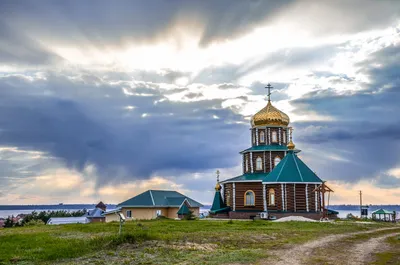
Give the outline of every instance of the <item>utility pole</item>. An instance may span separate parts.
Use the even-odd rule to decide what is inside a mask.
[[[360,217],[362,217],[362,192],[360,189],[359,193],[360,197]]]

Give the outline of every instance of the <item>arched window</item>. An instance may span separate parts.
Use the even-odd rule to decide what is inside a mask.
[[[284,131],[282,132],[283,136],[282,135],[283,138],[283,143],[286,143],[286,131]]]
[[[245,172],[248,172],[249,171],[248,164],[248,158],[246,158],[245,161]]]
[[[269,204],[270,206],[274,206],[275,204],[275,193],[274,189],[269,189]]]
[[[274,167],[276,167],[278,165],[281,160],[279,156],[276,156],[274,160]]]
[[[260,141],[261,143],[265,143],[265,135],[264,131],[261,131],[260,134]]]
[[[262,159],[259,155],[259,157],[257,157],[256,162],[256,170],[262,170],[263,169],[262,164]]]
[[[272,141],[273,143],[277,143],[278,142],[278,138],[277,133],[276,131],[272,131]]]
[[[255,204],[255,193],[251,190],[249,190],[245,192],[244,201],[244,205],[247,206],[254,206]]]

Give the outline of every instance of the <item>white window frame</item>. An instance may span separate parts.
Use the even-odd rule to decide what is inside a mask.
[[[283,137],[283,143],[286,143],[286,131],[282,131]]]
[[[254,191],[250,190],[247,190],[244,195],[244,205],[247,206],[255,206],[255,195]],[[250,201],[248,201],[247,196],[249,194]]]
[[[271,188],[268,193],[269,193],[269,206],[275,206],[275,190]]]
[[[274,167],[275,167],[281,162],[281,158],[278,156],[277,155],[274,159]]]
[[[271,135],[271,139],[272,143],[278,143],[278,135],[276,131],[272,131]]]
[[[261,143],[265,143],[265,133],[266,132],[262,131],[260,133],[260,141]]]
[[[259,155],[256,160],[256,170],[263,170],[262,159]]]
[[[157,209],[156,212],[156,214],[157,218],[158,216],[162,216],[162,210],[161,209]]]
[[[132,218],[132,211],[130,210],[126,210],[126,217],[128,218]]]
[[[246,156],[245,163],[245,172],[249,172],[248,158]]]

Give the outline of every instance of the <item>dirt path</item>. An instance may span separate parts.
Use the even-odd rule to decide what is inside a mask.
[[[370,239],[367,241],[356,244],[354,248],[352,248],[352,257],[354,257],[355,258],[351,260],[347,260],[344,264],[351,265],[365,264],[369,261],[371,261],[372,254],[377,252],[382,251],[386,248],[386,246],[383,241],[389,237],[395,236],[400,234],[400,232],[396,232],[398,233],[393,233],[384,235],[379,237],[375,237]]]
[[[400,227],[393,227],[389,228],[385,228],[375,229],[367,231],[336,235],[332,235],[312,241],[306,243],[302,245],[297,246],[290,248],[280,250],[271,252],[272,255],[276,256],[278,260],[268,261],[263,264],[269,264],[284,265],[291,264],[295,265],[306,264],[306,260],[312,257],[314,251],[320,248],[325,247],[330,244],[345,238],[357,235],[366,234],[382,231],[397,229],[399,229]],[[360,253],[353,256],[356,257],[361,255],[363,256],[367,256],[366,254],[371,252],[387,237],[389,237],[393,234],[375,238],[373,238],[365,242],[358,244],[356,248]],[[350,264],[361,264],[359,263],[347,263]],[[362,249],[365,247],[367,249]]]

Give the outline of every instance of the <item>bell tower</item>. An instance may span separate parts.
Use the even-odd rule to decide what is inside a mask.
[[[243,159],[243,174],[267,173],[271,172],[276,165],[282,160],[288,150],[287,146],[288,142],[289,130],[288,126],[290,122],[288,115],[273,106],[271,102],[271,91],[272,87],[269,83],[265,88],[267,89],[267,105],[255,114],[251,119],[251,147],[241,152]]]

